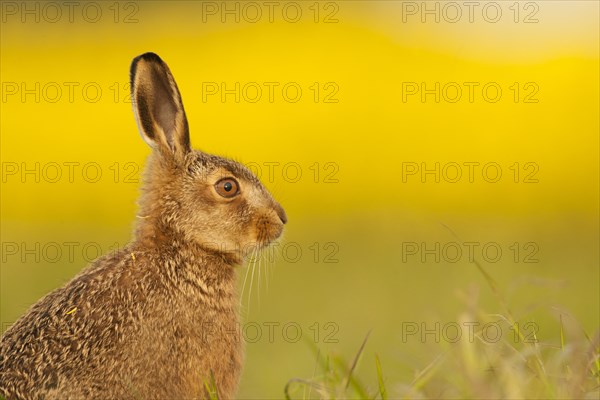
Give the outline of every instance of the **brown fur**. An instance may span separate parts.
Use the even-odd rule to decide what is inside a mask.
[[[166,64],[151,52],[135,58],[132,67],[132,95],[139,128],[144,138],[153,148],[146,169],[138,222],[132,242],[119,252],[105,256],[95,261],[64,286],[47,295],[31,307],[2,337],[0,344],[0,393],[8,399],[199,399],[208,397],[205,384],[214,381],[220,399],[229,399],[235,395],[242,367],[243,349],[238,320],[239,299],[236,290],[236,268],[253,249],[265,246],[280,235],[287,218],[284,211],[248,169],[233,161],[191,149],[186,117],[177,86]],[[221,197],[215,190],[215,183],[226,177],[234,177],[239,184],[240,193],[232,198]]]

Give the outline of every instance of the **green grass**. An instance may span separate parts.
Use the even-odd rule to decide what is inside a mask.
[[[210,380],[209,382],[205,382],[205,387],[209,397],[209,400],[219,400],[218,390],[216,385],[213,371],[211,370],[210,376]]]
[[[362,228],[360,236],[351,230],[344,235],[334,223],[321,227],[319,236],[308,237],[303,233],[291,232],[288,240],[301,243],[306,254],[301,263],[289,263],[279,257],[272,264],[269,290],[261,283],[261,300],[254,289],[251,311],[244,311],[242,322],[263,326],[262,341],[246,343],[246,359],[238,399],[284,398],[284,386],[290,399],[363,398],[392,399],[443,398],[598,398],[598,338],[592,334],[598,329],[597,281],[597,259],[594,252],[585,250],[597,245],[584,238],[593,234],[572,235],[572,241],[559,235],[555,241],[541,235],[539,242],[545,252],[539,264],[484,264],[485,271],[470,263],[400,263],[398,259],[390,259],[389,249],[394,247],[396,239],[381,242],[382,237],[412,237],[410,232],[379,231],[379,226]],[[12,259],[13,263],[2,266],[2,315],[5,328],[41,296],[71,278],[85,263],[80,254],[77,260],[60,264],[21,262],[20,256]],[[508,333],[502,343],[487,343],[478,331],[474,342],[440,343],[399,340],[404,321],[449,321],[500,322]],[[335,237],[340,245],[337,264],[315,263],[309,247],[315,241],[325,243]],[[282,339],[281,326],[290,321],[302,325],[304,340],[312,343],[310,348],[304,342],[291,343]],[[324,340],[332,331],[323,327],[330,320],[336,324],[335,343]],[[70,238],[65,234],[53,239],[39,235],[35,241],[69,242]],[[280,323],[271,343],[265,323]],[[30,237],[12,235],[10,241],[29,243]],[[101,240],[83,231],[81,241],[90,242]],[[525,327],[529,320],[539,324],[539,333]],[[426,241],[443,241],[446,236],[424,236]],[[509,232],[494,241],[513,241]],[[109,235],[101,243],[105,249],[112,243]],[[371,329],[371,334],[360,353],[361,343]],[[478,230],[471,235],[489,240]],[[378,239],[362,244],[364,236]],[[577,262],[564,264],[577,257]],[[317,322],[318,330],[310,330]],[[516,236],[515,241],[526,241]]]
[[[364,360],[363,356],[369,334],[365,339],[350,363],[340,355],[331,354],[323,357],[318,347],[312,344],[317,364],[311,378],[293,378],[286,384],[284,391],[286,399],[422,399],[426,398],[447,399],[600,399],[600,331],[591,337],[571,318],[563,312],[559,314],[557,322],[557,334],[554,341],[540,342],[535,329],[531,332],[521,328],[509,309],[496,281],[479,263],[474,262],[497,299],[501,313],[488,313],[479,307],[465,311],[460,318],[464,321],[473,321],[475,317],[483,321],[492,321],[512,329],[512,335],[494,343],[484,339],[482,330],[475,331],[474,340],[469,340],[464,336],[454,343],[444,342],[436,343],[438,355],[427,364],[414,368],[414,379],[409,382],[396,381],[391,377],[385,375],[385,367],[381,365],[378,355],[372,360]],[[376,369],[377,383],[364,384],[356,374],[359,362],[366,362]]]

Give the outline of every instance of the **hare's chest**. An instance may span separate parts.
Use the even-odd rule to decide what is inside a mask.
[[[196,387],[199,383],[201,388],[216,386],[219,393],[219,398],[228,398],[233,395],[237,387],[242,367],[243,351],[240,328],[236,314],[233,310],[226,312],[215,313],[206,309],[204,313],[200,312],[185,323],[174,323],[172,332],[174,345],[177,353],[178,367],[182,378],[192,387]]]

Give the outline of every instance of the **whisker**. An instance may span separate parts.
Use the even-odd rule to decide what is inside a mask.
[[[274,269],[274,265],[276,261],[278,256],[277,251],[277,246],[274,244],[272,247],[272,252],[270,253],[272,257],[270,257],[269,262],[267,265],[267,270],[268,274],[266,278],[267,278],[267,291],[271,281],[272,280]],[[279,240],[278,242],[275,244],[279,244]]]
[[[274,243],[272,247],[271,246],[272,251],[270,254],[272,257],[269,258],[269,261],[267,265],[267,273],[266,277],[267,283],[267,291],[270,285],[270,281],[272,280],[272,275],[274,270],[274,266],[273,266],[276,260],[277,256],[277,245],[279,244],[279,240],[275,243]]]
[[[271,253],[270,255],[271,248],[269,248],[269,258],[266,260],[265,265],[265,284],[267,294],[269,290],[269,268],[271,259],[270,257]]]
[[[258,256],[258,288],[255,290],[257,290],[258,300],[258,308],[260,311],[260,269],[261,269],[260,267],[262,260],[260,259],[261,255],[259,251],[257,258]]]
[[[252,262],[248,262],[246,266],[247,269],[244,280],[242,290],[240,297],[240,302],[243,303],[243,299],[245,291],[246,284],[250,268],[250,263]]]
[[[252,272],[250,282],[249,292],[248,299],[248,314],[249,314],[251,299],[252,289],[255,271],[256,262],[256,258],[254,256],[254,261],[252,265]],[[256,249],[255,249],[253,254],[255,255],[256,253]]]

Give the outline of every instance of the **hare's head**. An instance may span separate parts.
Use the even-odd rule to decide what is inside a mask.
[[[283,208],[276,202],[254,174],[243,165],[232,160],[191,149],[187,120],[179,91],[169,68],[156,54],[146,53],[134,59],[131,68],[131,87],[134,112],[142,138],[152,149],[146,172],[144,190],[141,202],[142,233],[158,241],[167,240],[173,235],[195,243],[208,250],[232,256],[238,261],[247,255],[251,250],[265,246],[280,236],[287,218]]]

